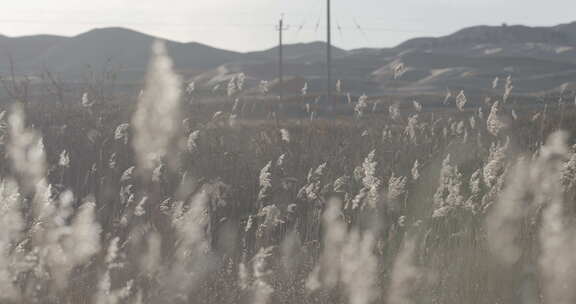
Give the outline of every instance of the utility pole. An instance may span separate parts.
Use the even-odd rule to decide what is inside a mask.
[[[326,51],[327,59],[326,65],[327,63],[327,101],[331,109],[334,104],[332,96],[332,57],[331,24],[331,0],[327,0],[327,49]]]
[[[283,78],[284,78],[283,63],[283,32],[289,28],[284,27],[284,19],[283,21],[284,16],[282,15],[279,22],[277,29],[279,33],[278,59],[278,86],[279,98],[278,103],[275,107],[275,113],[277,124],[278,122],[279,110],[283,101],[284,97]]]
[[[283,100],[283,75],[283,31],[287,29],[285,28],[284,27],[283,16],[282,16],[279,21],[279,25],[278,25],[277,29],[279,33],[279,44],[278,51],[279,49],[278,58],[278,72],[279,86],[278,84],[279,90],[279,99],[281,103]]]

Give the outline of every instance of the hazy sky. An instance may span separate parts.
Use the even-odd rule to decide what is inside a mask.
[[[325,0],[97,0],[93,1],[71,0],[4,0],[0,7],[0,34],[14,36],[44,33],[72,36],[96,27],[120,26],[179,41],[194,41],[224,48],[244,51],[267,48],[276,44],[275,24],[281,13],[285,14],[286,23],[291,27],[286,31],[286,43],[292,43],[325,39]],[[334,44],[347,48],[392,46],[409,38],[420,36],[436,36],[448,34],[465,26],[484,24],[496,25],[505,22],[510,24],[549,25],[576,21],[576,0],[399,0],[395,1],[379,0],[333,0]]]

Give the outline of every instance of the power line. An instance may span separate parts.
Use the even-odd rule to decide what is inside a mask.
[[[340,24],[341,23],[337,22],[337,29],[339,33],[341,39],[343,39],[343,29]]]
[[[438,35],[442,35],[447,33],[441,32],[437,32],[421,30],[404,29],[385,27],[362,27],[362,31],[374,31],[391,32],[406,33],[419,34]],[[322,29],[322,30],[326,27],[312,28],[305,27],[300,30],[303,31],[316,31]],[[356,27],[351,27],[341,26],[340,29],[343,30],[356,31],[359,29]]]
[[[360,32],[367,42],[368,40],[369,42],[368,36],[364,30],[357,21],[355,17],[353,20],[353,21],[357,30]]]
[[[116,26],[155,26],[178,27],[192,28],[194,27],[203,28],[208,27],[213,28],[217,27],[224,28],[232,27],[249,28],[274,28],[277,24],[269,23],[242,23],[232,24],[220,23],[216,24],[204,23],[195,23],[191,24],[187,23],[173,23],[151,22],[123,22],[121,23],[116,23]],[[36,24],[45,25],[79,25],[102,26],[114,26],[114,23],[108,22],[92,22],[70,21],[42,21],[34,20],[12,19],[0,19],[0,23]],[[372,31],[393,32],[415,34],[442,35],[446,33],[429,31],[425,30],[384,27],[369,26],[367,27],[362,27],[362,31]],[[323,30],[326,28],[320,24],[320,20],[319,19],[314,27],[306,26],[304,23],[296,28],[297,32],[308,31],[316,31]],[[339,26],[339,30],[359,30],[356,26],[351,27]]]
[[[289,14],[293,17],[301,16],[302,17],[302,21],[297,28],[292,37],[292,41],[296,41],[297,38],[298,40],[299,35],[308,23],[311,19],[313,23],[313,21],[315,16],[319,13],[322,13],[320,12],[322,5],[320,4],[324,1],[322,0],[315,0],[317,1],[313,1],[312,6],[308,9],[306,14],[305,15],[293,14]],[[317,23],[319,27],[319,25],[320,19],[319,21],[319,17]]]

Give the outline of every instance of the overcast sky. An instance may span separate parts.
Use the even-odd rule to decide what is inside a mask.
[[[72,36],[97,27],[120,26],[175,40],[188,42],[193,41],[224,48],[242,51],[262,49],[273,46],[276,42],[275,23],[283,12],[289,28],[286,32],[286,42],[290,43],[323,40],[325,31],[325,0],[96,0],[92,1],[72,0],[5,0],[0,7],[0,34],[15,36],[43,33]],[[337,0],[333,0],[334,43],[342,48],[377,47],[393,46],[411,37],[445,35],[464,27],[482,24],[496,25],[505,22],[509,24],[550,25],[576,21],[576,0]]]

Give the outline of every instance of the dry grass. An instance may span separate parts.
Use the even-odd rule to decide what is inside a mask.
[[[24,111],[12,107],[2,118],[2,151],[6,161],[0,164],[3,181],[0,190],[0,297],[3,303],[399,303],[573,303],[575,229],[576,153],[570,146],[573,140],[557,129],[574,130],[575,107],[551,101],[547,107],[518,107],[504,102],[475,106],[462,94],[450,104],[451,110],[432,111],[417,103],[398,107],[391,104],[388,112],[370,113],[375,100],[362,100],[362,115],[312,120],[304,107],[305,118],[274,119],[272,115],[255,115],[273,108],[268,106],[250,112],[258,103],[243,102],[212,106],[190,101],[193,91],[178,98],[181,84],[158,45],[146,88],[136,107],[90,100],[88,95],[75,105],[27,105],[28,123],[24,122]]]

